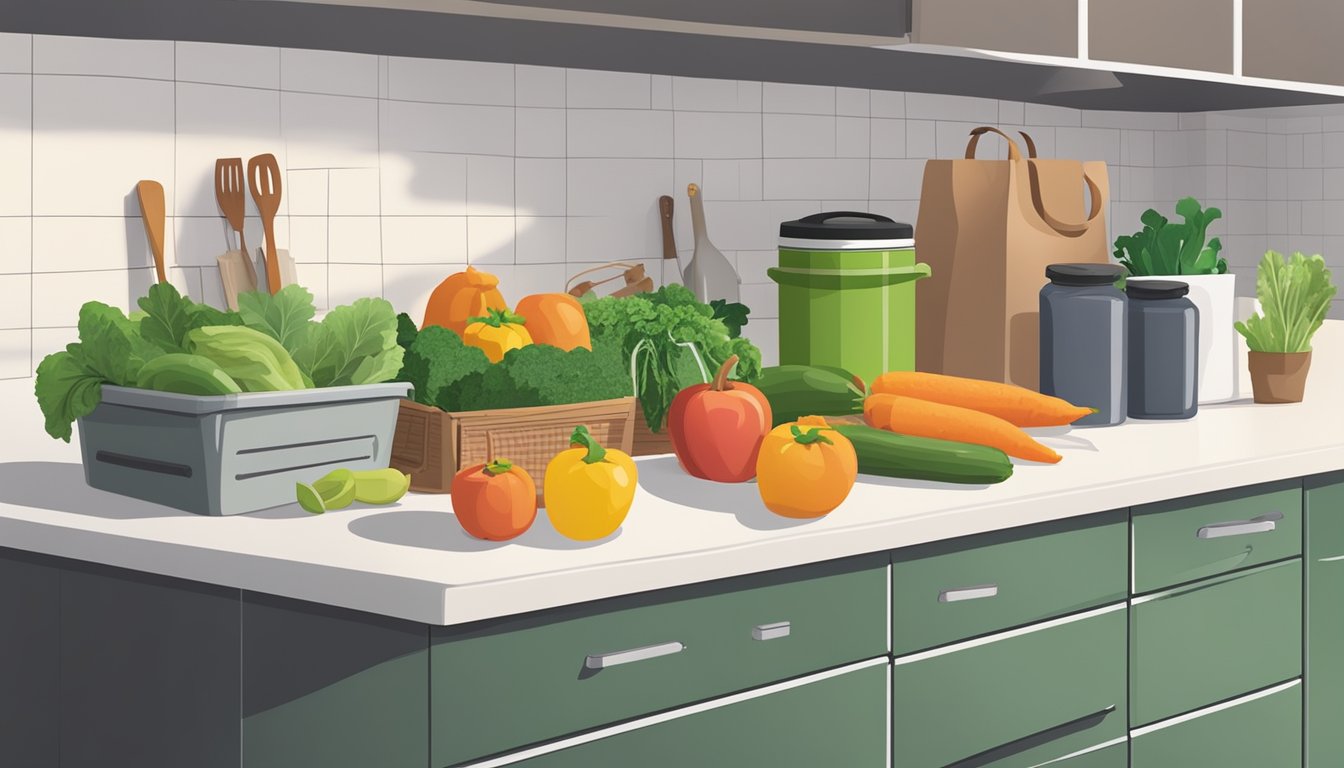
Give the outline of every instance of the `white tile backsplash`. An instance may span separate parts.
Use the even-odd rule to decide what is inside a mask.
[[[379,97],[379,66],[377,57],[369,54],[303,49],[282,48],[280,52],[280,78],[281,88],[287,91],[375,98]]]
[[[202,83],[278,90],[280,86],[280,49],[272,47],[250,46],[216,43],[180,41],[175,44],[175,79],[180,83]]]
[[[168,214],[172,215],[174,164],[173,143],[162,138],[172,135],[174,122],[174,83],[166,81],[119,78],[36,75],[33,87],[33,164],[42,170],[32,180],[33,215],[42,216],[114,216],[127,214],[134,203],[134,187],[140,179],[157,179],[164,185]],[[91,141],[87,126],[98,125],[104,129]]]
[[[572,158],[673,158],[673,113],[665,110],[603,109],[569,110],[567,118],[567,155]]]
[[[831,115],[776,114],[767,113],[762,116],[764,158],[830,158],[836,156],[836,130],[837,118]]]
[[[761,158],[763,142],[762,114],[758,113],[746,113],[679,111],[674,116],[675,157],[721,158]]]
[[[74,75],[170,80],[174,79],[174,43],[170,41],[136,40],[68,36],[34,35],[32,41],[32,70],[35,74]]]
[[[13,33],[0,33],[0,73],[32,73],[32,35]]]
[[[566,78],[566,105],[571,108],[650,109],[652,102],[652,75],[646,74],[569,69]]]
[[[836,88],[831,86],[792,84],[765,82],[762,87],[762,108],[763,112],[836,115]]]
[[[459,104],[513,106],[515,102],[515,69],[513,64],[393,57],[388,57],[388,98],[400,100],[422,101]]]
[[[286,175],[276,241],[299,262],[299,277],[323,308],[380,292],[418,321],[435,285],[470,262],[501,276],[511,302],[528,292],[563,289],[565,277],[612,259],[643,262],[655,280],[679,279],[680,263],[663,260],[657,196],[673,195],[676,244],[684,261],[693,248],[686,184],[703,186],[709,237],[738,267],[752,320],[746,331],[770,362],[777,358],[777,288],[765,273],[776,261],[778,223],[827,209],[859,209],[915,224],[926,159],[962,157],[972,129],[982,124],[1031,133],[1042,156],[1106,161],[1111,167],[1111,230],[1133,231],[1146,207],[1173,217],[1176,198],[1190,194],[1226,213],[1213,227],[1235,272],[1253,281],[1254,265],[1266,247],[1325,250],[1332,264],[1344,265],[1344,112],[1242,114],[1102,113],[1015,102],[886,91],[212,44],[98,41],[86,46],[40,37],[0,35],[0,166],[8,168],[0,195],[0,320],[0,375],[29,375],[34,355],[70,341],[79,303],[96,298],[126,308],[154,280],[133,188],[139,178],[159,178],[169,193],[169,277],[195,298],[223,302],[215,258],[235,243],[213,196],[214,159],[273,152]],[[261,246],[260,223],[249,195],[248,245]],[[979,157],[1006,157],[1002,138],[986,136]]]

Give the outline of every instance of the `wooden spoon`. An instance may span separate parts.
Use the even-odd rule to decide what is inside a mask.
[[[149,180],[141,180],[136,187],[147,237],[154,258],[158,282],[167,282],[164,254],[164,237],[166,221],[164,191],[160,182]]]
[[[250,159],[248,165],[248,177],[249,187],[262,219],[265,241],[265,264],[268,288],[272,294],[279,293],[282,283],[274,236],[274,220],[278,211],[282,187],[278,162],[274,155],[267,153]]]

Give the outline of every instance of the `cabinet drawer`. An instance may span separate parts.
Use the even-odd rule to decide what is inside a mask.
[[[894,552],[892,572],[892,645],[896,656],[1123,600],[1126,595],[1128,563],[1127,514],[1122,510],[913,548]]]
[[[1139,506],[1132,509],[1134,578],[1133,592],[1139,594],[1236,570],[1299,555],[1302,547],[1302,496],[1300,480],[1294,480]]]
[[[1299,558],[1134,599],[1131,611],[1131,681],[1130,702],[1133,725],[1144,725],[1197,709],[1300,676],[1302,625],[1301,599],[1302,567]]]
[[[669,713],[675,718],[511,764],[517,768],[584,768],[637,765],[641,768],[687,768],[691,766],[769,766],[773,768],[817,768],[821,766],[883,766],[887,759],[886,710],[886,664],[880,664],[833,677],[691,714]]]
[[[1129,757],[1128,744],[1125,740],[1106,746],[1077,753],[1047,764],[1048,768],[1129,768]],[[1047,768],[1038,764],[1032,768]]]
[[[1293,681],[1288,684],[1132,732],[1131,747],[1131,768],[1172,768],[1176,766],[1217,766],[1221,768],[1285,768],[1302,765],[1302,701],[1299,681]]]
[[[887,571],[884,556],[837,562],[598,602],[466,627],[435,629],[431,637],[431,747],[433,768],[446,766],[618,721],[886,654]]]
[[[1016,768],[1044,763],[1125,736],[1127,726],[1125,606],[1121,604],[898,659],[893,663],[893,763],[903,768],[939,768],[954,764]]]

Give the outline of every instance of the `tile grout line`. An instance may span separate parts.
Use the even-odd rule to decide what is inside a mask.
[[[35,134],[36,112],[35,107],[36,77],[34,73],[36,40],[34,35],[30,35],[30,70],[29,75],[30,115],[29,138],[29,239],[29,360],[28,373],[35,377],[37,366],[35,340],[35,314],[36,296],[34,274],[35,263],[34,252],[35,223],[33,199],[35,195]]]

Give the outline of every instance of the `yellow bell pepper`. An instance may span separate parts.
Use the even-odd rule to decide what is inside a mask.
[[[601,539],[613,533],[621,526],[633,502],[637,480],[637,468],[630,456],[619,450],[603,448],[584,426],[577,426],[571,437],[571,448],[556,455],[549,463],[545,471],[543,489],[546,513],[555,530],[567,538],[582,541]]]
[[[482,349],[493,364],[499,362],[509,350],[524,347],[533,343],[530,335],[525,326],[525,320],[509,311],[491,308],[487,317],[474,317],[470,319],[463,333],[463,343]]]

